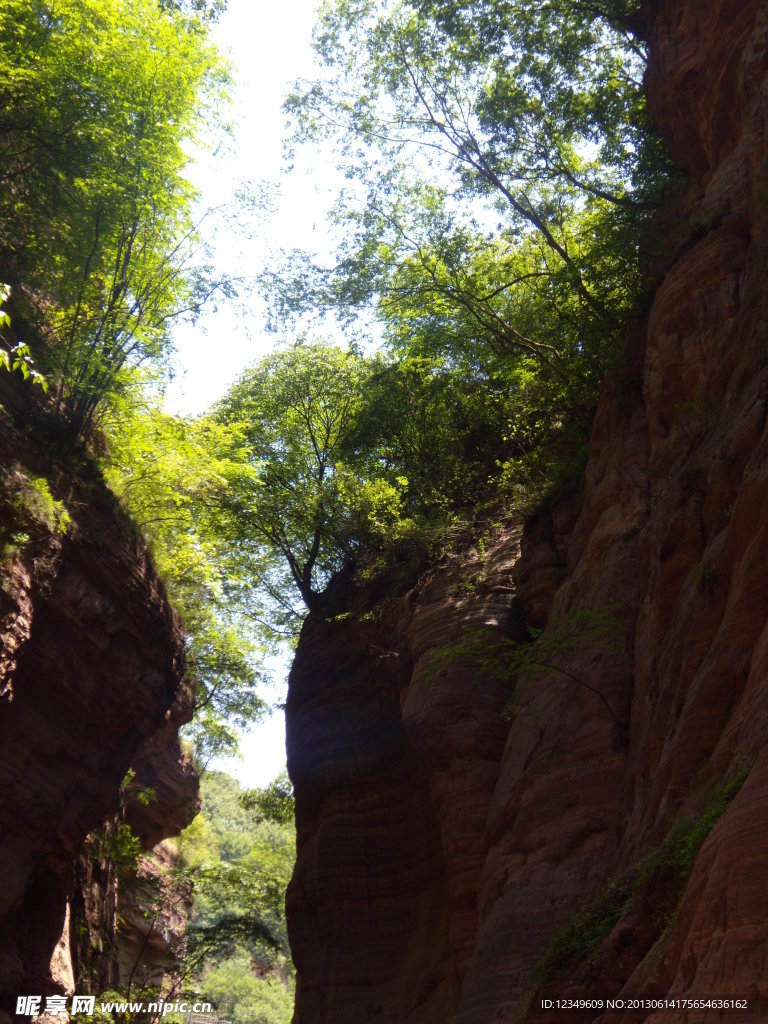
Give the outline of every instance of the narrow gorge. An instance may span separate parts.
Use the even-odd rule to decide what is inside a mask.
[[[178,736],[196,704],[224,703],[210,730],[219,743],[229,714],[242,725],[261,713],[250,655],[225,644],[245,619],[279,609],[270,639],[307,609],[290,675],[286,707],[288,769],[294,789],[298,856],[285,907],[296,976],[295,1024],[581,1024],[755,1024],[768,1018],[768,585],[768,8],[762,0],[645,0],[626,28],[649,48],[645,87],[651,113],[676,168],[642,251],[646,289],[623,328],[622,349],[600,391],[585,470],[518,511],[452,534],[453,545],[428,555],[384,517],[406,493],[393,451],[369,426],[387,402],[400,411],[383,364],[300,341],[240,380],[207,420],[157,415],[135,446],[152,462],[152,437],[163,437],[174,454],[161,497],[185,523],[186,548],[159,531],[153,542],[200,627],[197,675],[184,669],[191,647],[137,523],[105,482],[106,448],[119,449],[121,419],[110,440],[95,427],[80,445],[12,373],[0,372],[0,617],[0,1024],[18,1020],[18,996],[129,991],[139,983],[171,988],[192,900],[191,887],[165,891],[178,850],[168,841],[192,821],[200,808],[198,775]],[[371,380],[385,382],[335,466],[311,437],[309,472],[277,430],[300,371],[313,383],[342,380],[337,403],[358,411]],[[82,429],[100,409],[90,373],[120,403],[133,349],[119,362],[109,344],[99,365],[89,337],[65,356],[53,330],[51,348],[66,370],[81,357],[82,378],[61,385],[58,406],[78,410]],[[339,488],[298,512],[298,541],[285,526],[280,475],[242,425],[257,423],[257,409],[274,432],[264,443],[304,485],[319,460],[321,486],[335,473]],[[200,82],[223,75],[191,15],[179,80],[195,57]],[[408,500],[449,508],[465,477],[458,457],[442,494],[423,465],[424,492]],[[12,291],[47,316],[47,280],[27,288],[22,257]],[[487,449],[498,418],[461,379],[466,407],[488,416],[478,433]],[[21,300],[1,336],[11,353],[25,325]],[[118,883],[124,844],[140,865],[130,891]],[[244,951],[245,973],[271,981],[270,970]],[[75,225],[83,177],[60,224]],[[322,533],[319,514],[330,504],[340,523]],[[448,436],[455,422],[426,387]],[[115,309],[132,291],[122,279],[110,293]],[[215,574],[233,566],[225,544],[244,559],[231,579]],[[77,306],[99,308],[100,280]],[[260,565],[272,606],[248,574]],[[202,466],[192,484],[184,460],[190,451]],[[578,299],[596,301],[576,270]],[[175,137],[166,164],[185,164]],[[455,446],[473,444],[472,423]]]

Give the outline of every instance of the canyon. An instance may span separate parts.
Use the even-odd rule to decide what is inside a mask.
[[[647,0],[634,27],[648,42],[647,92],[652,112],[680,174],[659,214],[647,259],[648,297],[626,330],[622,354],[601,390],[583,483],[453,544],[430,564],[405,548],[374,574],[349,568],[335,577],[305,622],[291,673],[287,709],[289,771],[295,788],[298,856],[286,903],[298,979],[295,1024],[482,1024],[563,1019],[547,1000],[586,1000],[568,1020],[668,1024],[758,1021],[768,1015],[768,897],[764,882],[768,867],[768,590],[764,581],[768,550],[768,203],[768,13],[758,0]],[[173,837],[198,810],[198,780],[178,741],[178,729],[193,714],[182,628],[142,541],[93,464],[37,423],[4,373],[0,379],[0,539],[2,546],[0,704],[0,1023],[13,1020],[16,996],[125,988],[145,959],[160,982],[183,929],[190,893],[170,894],[150,936],[144,930],[147,890],[174,860]],[[125,824],[147,849],[133,894],[120,893],[112,853]],[[130,797],[146,789],[155,794],[147,804]],[[715,1000],[739,1000],[726,1013]],[[690,1010],[684,1000],[712,1002]]]

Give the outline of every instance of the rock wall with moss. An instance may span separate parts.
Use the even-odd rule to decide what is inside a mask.
[[[14,1019],[17,995],[86,992],[91,982],[118,979],[120,955],[115,929],[119,912],[116,881],[101,848],[110,831],[130,822],[147,848],[186,825],[197,810],[197,777],[178,747],[178,727],[191,716],[191,696],[185,682],[183,633],[143,544],[90,461],[69,451],[54,434],[41,432],[8,410],[25,406],[5,379],[0,410],[0,612],[3,641],[0,674],[0,1020]],[[139,814],[121,805],[121,784],[133,764],[137,785],[152,786],[158,798]]]
[[[760,1020],[768,1008],[764,966],[767,926],[768,658],[768,507],[766,230],[768,21],[758,0],[653,1],[643,5],[650,55],[646,84],[655,118],[685,179],[659,224],[666,261],[644,320],[628,325],[622,359],[603,389],[594,424],[583,491],[538,510],[521,531],[497,535],[490,551],[459,552],[427,571],[396,570],[376,580],[339,578],[305,625],[291,676],[288,710],[289,768],[296,787],[298,860],[288,899],[289,927],[298,975],[296,1024],[387,1022],[477,1024],[561,1018],[542,1009],[542,998],[690,997],[747,999],[747,1008],[727,1011],[731,1023]],[[725,1018],[716,1006],[693,1018],[685,1008],[629,1015],[570,1014],[568,1020],[716,1021]]]

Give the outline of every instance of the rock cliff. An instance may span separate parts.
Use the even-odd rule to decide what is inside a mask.
[[[85,966],[77,941],[85,936],[92,955],[98,933],[114,943],[115,887],[88,836],[113,827],[118,818],[120,786],[131,764],[137,780],[158,790],[157,804],[150,804],[136,829],[149,847],[193,816],[197,798],[197,778],[180,756],[177,729],[191,714],[190,693],[183,682],[184,652],[182,632],[146,550],[96,471],[49,434],[32,437],[7,411],[17,400],[4,380],[0,421],[0,505],[2,653],[0,666],[0,1020],[14,1015],[16,995],[70,992]],[[84,911],[97,893],[111,897]]]
[[[542,1002],[548,998],[742,998],[748,1008],[606,1012],[598,1007],[567,1015],[569,1020],[751,1023],[768,1014],[765,956],[768,945],[768,747],[768,591],[764,580],[768,549],[768,230],[768,14],[759,0],[654,0],[643,8],[651,54],[646,84],[654,116],[688,184],[666,247],[670,254],[645,321],[628,326],[621,363],[606,383],[596,415],[583,493],[541,511],[521,533],[500,536],[483,556],[466,552],[421,575],[413,570],[374,582],[339,578],[305,626],[291,677],[288,705],[289,766],[297,796],[298,860],[288,899],[289,928],[298,971],[297,1024],[474,1023],[562,1020]],[[518,656],[527,625],[544,630],[527,663]]]

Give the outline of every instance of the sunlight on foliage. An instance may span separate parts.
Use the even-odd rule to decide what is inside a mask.
[[[191,984],[235,1024],[289,1024],[293,1008],[293,968],[289,956],[285,923],[284,894],[294,864],[295,846],[291,795],[282,776],[263,791],[242,791],[236,781],[222,773],[208,772],[202,779],[203,806],[202,812],[181,835],[181,851],[184,868],[195,885],[194,910],[184,968]],[[254,815],[248,808],[262,805],[271,813]],[[282,797],[275,805],[275,793],[279,791]]]
[[[226,537],[220,537],[218,507],[231,487],[258,489],[258,475],[241,451],[239,436],[207,418],[186,420],[170,416],[153,407],[143,412],[126,402],[113,403],[109,427],[111,461],[106,478],[150,541],[155,559],[186,629],[188,669],[195,681],[197,713],[192,728],[200,756],[207,757],[236,747],[236,731],[262,716],[266,706],[255,690],[261,678],[258,653],[247,631],[239,626],[230,601],[231,580],[228,574],[229,549]]]
[[[259,486],[254,488],[244,473],[245,488],[232,487],[224,511],[223,532],[231,539],[233,558],[229,579],[243,605],[266,597],[263,621],[273,623],[279,635],[292,636],[305,611],[295,599],[312,609],[332,574],[350,560],[372,529],[395,529],[399,520],[401,491],[396,477],[387,477],[386,468],[366,464],[367,450],[348,445],[351,428],[365,401],[364,386],[371,369],[366,359],[329,343],[301,341],[279,350],[245,372],[215,409],[216,421],[242,436],[250,467],[259,477]]]
[[[44,376],[34,368],[34,362],[28,345],[22,342],[17,342],[9,348],[0,347],[0,367],[8,372],[19,371],[23,378],[41,387],[43,391],[47,391],[48,385]],[[0,284],[0,338],[4,328],[10,327],[11,321],[10,316],[3,308],[10,295],[10,288],[6,285]]]
[[[90,430],[104,395],[122,388],[121,370],[147,359],[162,361],[168,353],[170,322],[194,313],[219,285],[205,259],[191,211],[195,193],[185,176],[186,148],[217,110],[224,95],[227,69],[207,38],[203,20],[176,7],[164,11],[152,0],[61,0],[57,3],[6,0],[0,11],[0,219],[0,257],[9,281],[24,285],[13,292],[17,309],[45,345],[39,352],[43,371],[53,385],[55,408],[80,433]]]
[[[642,84],[645,55],[628,3],[619,2],[593,7],[571,0],[459,3],[370,0],[334,0],[322,7],[314,36],[319,68],[316,79],[299,82],[285,105],[293,124],[292,149],[323,146],[349,182],[334,211],[338,245],[331,269],[305,254],[290,253],[264,275],[277,328],[305,321],[314,314],[332,315],[355,337],[366,314],[375,316],[393,365],[416,359],[453,378],[458,395],[471,382],[493,381],[504,403],[509,427],[497,447],[496,464],[464,458],[472,493],[501,489],[514,501],[545,490],[562,461],[578,468],[602,382],[616,356],[624,328],[644,289],[639,250],[669,173],[669,163],[647,115]]]

